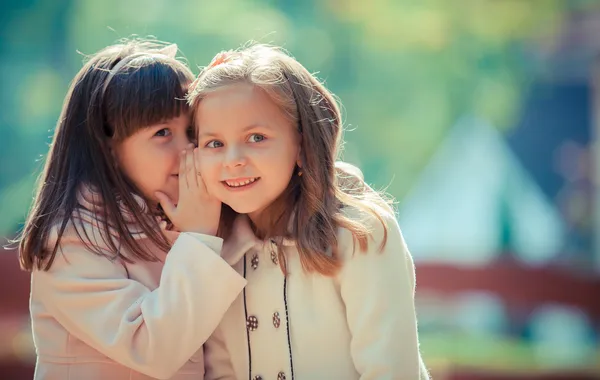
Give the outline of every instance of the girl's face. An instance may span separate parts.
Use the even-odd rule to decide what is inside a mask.
[[[207,95],[198,105],[196,124],[199,136],[198,144],[200,155],[198,164],[209,193],[234,209],[238,213],[248,214],[254,221],[258,215],[284,192],[290,181],[300,154],[300,136],[295,126],[286,118],[284,114],[261,89],[246,83],[239,83],[222,88]]]
[[[166,194],[177,204],[178,198],[178,180],[179,160],[182,152],[191,142],[190,118],[187,113],[160,124],[156,124],[141,129],[113,147],[115,156],[119,167],[127,178],[134,183],[146,198],[152,201],[156,201],[155,192],[160,191]]]

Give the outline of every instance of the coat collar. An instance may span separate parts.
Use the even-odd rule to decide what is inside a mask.
[[[295,247],[297,243],[293,240],[281,237],[276,237],[269,239],[263,241],[256,237],[250,226],[250,221],[247,215],[238,215],[234,221],[231,236],[224,242],[221,256],[225,261],[231,265],[237,264],[244,256],[247,252],[253,249],[262,250],[267,246],[273,244],[286,247]]]

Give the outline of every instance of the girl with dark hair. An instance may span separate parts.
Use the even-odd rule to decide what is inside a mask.
[[[196,167],[192,127],[185,97],[193,76],[189,69],[174,57],[178,47],[150,41],[132,40],[106,48],[92,56],[75,77],[66,97],[29,215],[19,241],[21,266],[32,273],[30,308],[34,341],[37,353],[35,380],[62,380],[201,379],[204,373],[202,346],[247,282],[221,258],[222,238],[216,237],[222,204],[208,193]]]

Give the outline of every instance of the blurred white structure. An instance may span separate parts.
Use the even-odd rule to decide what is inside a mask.
[[[517,254],[520,259],[533,264],[546,262],[561,250],[564,241],[565,227],[559,213],[515,157],[498,131],[483,121],[466,117],[454,126],[407,196],[399,204],[399,221],[408,244],[417,261],[431,260],[469,265],[477,265],[490,261],[500,252],[508,250]]]

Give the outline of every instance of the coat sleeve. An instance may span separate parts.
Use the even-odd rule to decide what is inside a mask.
[[[414,303],[415,277],[413,261],[401,234],[400,229],[393,215],[386,211],[381,213],[387,229],[387,241],[384,248],[380,250],[384,237],[384,226],[376,217],[355,211],[350,218],[361,218],[371,229],[372,235],[366,252],[361,252],[357,241],[354,246],[351,233],[343,228],[340,234],[340,253],[344,260],[343,266],[338,276],[341,295],[346,307],[346,315],[351,334],[351,352],[354,363],[361,380],[380,379],[401,379],[412,380],[428,378],[424,364],[420,358],[415,307]]]
[[[231,355],[225,344],[223,337],[223,327],[219,326],[205,344],[204,350],[205,375],[204,380],[236,380],[235,373],[231,359]]]
[[[36,270],[32,276],[32,287],[51,315],[71,334],[118,363],[149,376],[161,379],[170,378],[198,350],[211,334],[230,305],[247,282],[219,256],[222,240],[211,236],[181,233],[166,258],[158,288],[151,290],[139,282],[129,279],[123,265],[119,262],[91,253],[81,244],[62,244],[50,271]]]

